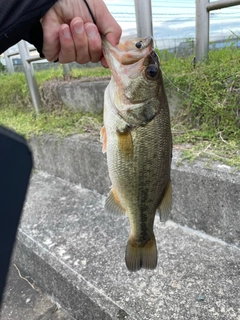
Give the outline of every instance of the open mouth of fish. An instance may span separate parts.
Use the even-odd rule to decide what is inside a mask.
[[[145,38],[137,38],[131,39],[127,37],[120,38],[122,39],[118,46],[114,47],[104,38],[102,38],[103,48],[103,52],[108,64],[111,70],[113,68],[112,61],[113,56],[120,64],[124,65],[128,65],[133,64],[141,59],[143,59],[151,53],[153,49],[153,37],[149,36]]]

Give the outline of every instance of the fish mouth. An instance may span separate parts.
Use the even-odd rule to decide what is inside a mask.
[[[143,38],[136,38],[122,37],[120,42],[117,46],[113,46],[107,41],[105,37],[102,37],[102,42],[103,54],[110,68],[110,69],[114,69],[114,60],[123,65],[128,65],[133,64],[149,55],[153,49],[153,38],[150,36]]]

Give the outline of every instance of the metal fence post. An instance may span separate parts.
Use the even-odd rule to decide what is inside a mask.
[[[71,68],[69,63],[64,64],[61,66],[63,66],[63,70],[64,78],[68,78],[70,76]]]
[[[14,72],[14,69],[12,61],[10,57],[9,58],[8,50],[4,52],[4,57],[6,64],[7,71],[11,74],[15,73]]]
[[[153,35],[152,16],[152,11],[151,0],[135,0],[135,12],[136,16],[137,32],[138,37],[154,36]]]
[[[196,0],[196,62],[199,62],[203,60],[208,58],[209,40],[209,13],[207,10],[207,5],[209,2],[209,0]]]
[[[41,100],[36,80],[34,74],[34,70],[31,64],[31,58],[29,58],[29,52],[26,45],[26,42],[22,41],[21,40],[18,44],[19,51],[21,58],[28,86],[32,100],[33,104],[36,114],[39,114],[39,110],[41,106]]]

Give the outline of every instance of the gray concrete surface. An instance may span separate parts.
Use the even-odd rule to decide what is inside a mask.
[[[102,152],[101,145],[99,141],[99,135],[94,136],[86,134],[87,135],[76,135],[65,138],[58,138],[54,136],[47,136],[33,137],[30,142],[31,147],[34,156],[35,168],[44,171],[53,175],[77,184],[79,184],[83,187],[91,190],[95,190],[102,194],[108,192],[110,184],[106,160],[106,156]]]
[[[4,299],[1,305],[0,316],[0,320],[69,320],[73,318],[62,309],[55,303],[51,299],[47,294],[43,292],[40,288],[36,286],[33,279],[23,273],[18,267],[13,259],[9,269],[8,278],[6,286],[4,295]]]
[[[66,310],[76,319],[83,320],[102,319],[154,320],[158,319],[165,320],[240,320],[240,275],[240,247],[227,244],[217,239],[185,227],[180,226],[170,221],[162,225],[156,216],[155,228],[159,257],[157,269],[153,271],[142,270],[136,273],[131,273],[125,268],[124,255],[129,229],[127,218],[123,216],[115,216],[104,212],[103,207],[105,196],[70,183],[42,172],[34,172],[18,235],[15,256],[18,266],[28,275],[35,279],[36,284],[48,292]]]
[[[69,108],[75,111],[92,112],[100,113],[103,109],[104,92],[109,82],[110,77],[95,78],[95,81],[91,78],[87,79],[86,76],[84,79],[68,80],[69,81],[59,80],[52,80],[47,82],[42,85],[41,92],[41,96],[43,103],[44,108],[49,109],[53,108],[54,109],[58,106],[64,106]]]
[[[104,92],[109,82],[109,78],[108,80],[95,81],[83,82],[82,83],[77,80],[75,81],[68,81],[61,86],[61,90],[59,90],[60,96],[65,106],[66,106],[75,110],[80,110],[85,112],[88,111],[100,113],[103,109]]]
[[[186,225],[194,229],[200,230],[225,241],[240,246],[240,172],[233,169],[227,166],[216,163],[209,168],[206,167],[206,162],[202,161],[198,161],[192,165],[183,162],[179,164],[179,160],[181,156],[178,150],[174,150],[173,155],[172,173],[173,189],[173,206],[171,219],[183,225]],[[110,186],[105,155],[102,154],[99,136],[81,135],[75,135],[75,136],[62,139],[52,136],[35,137],[31,141],[31,147],[33,151],[35,162],[35,167],[50,174],[80,185],[85,188],[96,191],[102,194],[107,194]]]
[[[173,158],[172,172],[173,186],[173,208],[171,218],[176,222],[205,232],[221,239],[229,243],[232,243],[240,247],[240,172],[219,163],[213,163],[210,168],[205,167],[207,162],[199,161],[192,165],[185,163],[178,165],[180,153],[175,151]]]

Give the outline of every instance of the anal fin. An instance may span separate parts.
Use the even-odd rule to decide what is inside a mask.
[[[118,197],[116,192],[114,188],[112,188],[107,197],[105,204],[105,210],[110,213],[123,214],[125,214],[125,210],[124,209],[121,205]]]
[[[158,208],[158,210],[160,217],[160,221],[163,222],[167,221],[169,217],[170,212],[172,207],[172,184],[170,179],[164,191],[164,194],[161,202]]]

